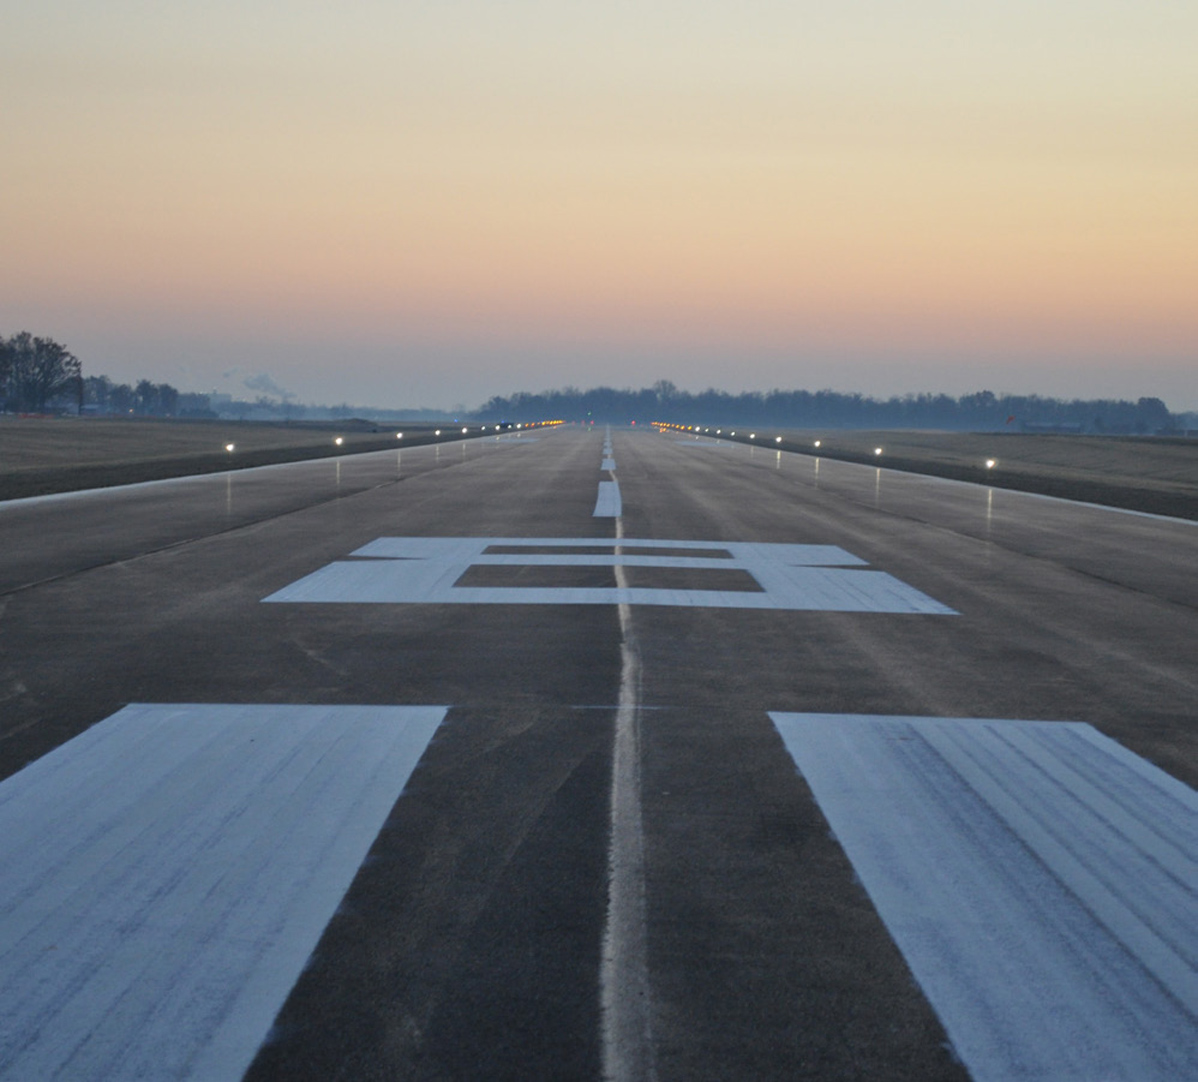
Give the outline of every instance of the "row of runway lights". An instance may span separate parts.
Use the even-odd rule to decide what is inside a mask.
[[[710,427],[692,426],[685,426],[661,422],[652,422],[659,432],[668,429],[684,432],[692,432],[696,434],[707,434],[722,435],[722,429],[716,428],[713,434]],[[983,463],[986,469],[994,469],[997,465],[997,460],[993,458],[986,458]],[[873,452],[876,458],[882,456],[885,448],[876,445]],[[815,439],[812,444],[815,449],[822,448],[823,440]],[[780,444],[784,441],[782,436],[776,436],[774,440],[775,444]],[[754,440],[758,437],[755,432],[749,435],[749,440]],[[737,431],[731,430],[728,436],[735,437]]]
[[[560,420],[523,423],[508,426],[508,430],[525,430],[537,427],[546,427],[559,425],[565,423]],[[342,447],[346,441],[343,436],[337,435],[332,441],[336,447]],[[228,453],[233,453],[236,449],[235,443],[229,442],[224,445],[224,450]],[[440,437],[444,434],[449,434],[447,430],[437,429],[433,432],[435,437]],[[490,429],[485,424],[479,427],[479,433],[487,433]],[[503,432],[503,427],[497,424],[492,427],[495,432]],[[396,439],[401,441],[404,437],[404,432],[396,432]],[[460,430],[462,435],[466,435],[470,431],[468,427],[464,427]]]

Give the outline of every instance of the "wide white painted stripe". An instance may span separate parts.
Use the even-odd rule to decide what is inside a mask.
[[[621,498],[618,483],[614,481],[603,481],[598,483],[598,490],[596,503],[593,512],[593,517],[620,517],[622,510]]]
[[[951,615],[952,610],[882,571],[846,569],[864,562],[833,545],[800,545],[621,539],[533,538],[388,538],[365,544],[352,555],[375,557],[368,560],[334,562],[269,596],[267,602],[374,604],[568,605],[668,605],[730,609],[784,609],[833,612],[885,612]],[[590,567],[679,567],[742,570],[752,576],[762,591],[670,590],[648,587],[471,587],[455,585],[470,567],[480,564],[509,564]],[[610,548],[613,555],[553,554],[491,554],[492,545],[507,548]],[[730,558],[644,555],[645,548],[724,550]]]
[[[956,1051],[978,1082],[1014,1079],[1152,1082],[1198,1077],[1198,793],[1089,727],[1078,723],[774,713],[770,716],[894,939],[944,1024]]]
[[[362,561],[333,563],[264,599],[268,602],[332,603],[543,604],[618,604],[674,606],[948,615],[953,611],[884,572],[818,568],[795,568],[792,578],[765,592],[639,588],[459,587],[454,585],[463,569],[432,562]]]
[[[525,556],[517,554],[481,555],[472,561],[473,565],[560,566],[592,566],[721,569],[736,569],[740,566],[731,558],[715,558],[672,556],[630,555],[576,555],[572,554]]]
[[[609,457],[603,457],[601,464],[600,471],[610,471],[616,469],[616,464],[613,458]]]
[[[488,547],[567,548],[591,548],[604,547],[630,554],[648,555],[657,550],[713,550],[730,553],[733,558],[742,562],[750,561],[763,550],[768,550],[772,559],[795,565],[828,566],[865,566],[865,561],[837,546],[828,545],[623,538],[617,540],[610,538],[476,537],[472,538],[420,537],[381,537],[355,550],[352,556],[398,559],[464,559],[478,563]],[[550,557],[519,556],[522,563],[534,563]]]
[[[203,705],[131,705],[0,783],[0,1079],[236,1079],[242,1076],[443,715],[444,707]]]
[[[835,546],[613,539],[380,538],[352,554],[373,559],[335,562],[265,598],[266,602],[534,604],[624,604],[852,612],[952,614],[952,610],[884,572],[846,569],[863,562]],[[746,571],[762,589],[757,591],[609,587],[585,588],[469,587],[455,585],[471,566],[492,564],[597,566],[682,567]],[[492,547],[524,547],[530,548],[608,547],[613,555],[518,553],[490,553]],[[660,552],[694,549],[725,551],[730,558],[651,555],[655,546]]]

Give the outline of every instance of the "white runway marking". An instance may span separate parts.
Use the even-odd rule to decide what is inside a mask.
[[[834,545],[759,543],[621,538],[549,538],[527,537],[463,538],[429,537],[382,537],[354,551],[353,556],[393,559],[422,559],[439,558],[452,551],[455,558],[468,557],[474,563],[546,563],[574,557],[567,552],[564,556],[532,555],[533,549],[610,549],[614,556],[618,548],[620,562],[628,563],[641,556],[651,557],[654,566],[672,566],[664,556],[653,554],[672,550],[717,552],[723,555],[718,559],[698,558],[706,565],[722,567],[738,566],[737,561],[751,561],[756,550],[767,549],[775,559],[794,565],[827,566],[866,566],[865,561]],[[487,548],[528,549],[528,553],[487,553]],[[588,562],[596,562],[608,557],[590,555],[583,558]],[[695,566],[688,563],[675,566]]]
[[[652,1031],[652,1000],[648,966],[640,740],[641,672],[640,652],[629,604],[618,605],[621,634],[621,669],[620,702],[615,718],[610,798],[611,833],[608,858],[608,903],[602,943],[600,985],[602,1019],[603,1077],[606,1082],[653,1082],[656,1077]],[[615,573],[618,587],[627,588],[626,571],[618,565]],[[617,540],[623,540],[623,524],[617,519]]]
[[[444,714],[444,707],[196,705],[139,705],[127,707],[0,784],[0,1079],[238,1079],[243,1074]]]
[[[380,538],[352,554],[375,559],[335,562],[263,599],[267,602],[372,603],[563,604],[619,604],[947,615],[954,611],[882,571],[849,569],[864,562],[834,546],[654,540],[497,538]],[[480,565],[649,567],[736,570],[747,572],[760,587],[760,592],[639,587],[466,587],[454,585],[471,567]],[[611,548],[611,555],[579,553],[545,554],[535,551],[544,548],[599,548]],[[727,558],[676,556],[673,551],[690,549],[726,552]],[[529,553],[488,554],[488,547],[528,547]],[[655,547],[668,555],[652,555]]]
[[[616,464],[613,458],[609,457],[603,457],[601,464],[600,471],[612,471],[616,469]]]
[[[593,517],[620,517],[622,513],[622,506],[618,483],[614,481],[603,481],[598,483],[598,491],[596,503],[593,512]]]
[[[977,1081],[1020,1079],[1152,1082],[1198,1077],[1198,793],[1084,724],[774,713],[772,719],[895,941],[944,1024],[958,1054]]]

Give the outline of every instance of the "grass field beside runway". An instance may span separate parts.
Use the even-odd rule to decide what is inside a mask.
[[[63,417],[28,418],[0,417],[0,500],[145,481],[334,455],[417,445],[440,439],[460,438],[462,426],[471,429],[466,435],[480,435],[480,425],[441,426],[442,438],[437,424],[376,423],[355,419],[336,421],[258,422],[211,420],[81,418]]]
[[[783,450],[1162,514],[1198,519],[1198,440],[1176,438],[1002,433],[770,429],[723,430],[720,437],[771,450]],[[460,437],[462,428],[452,424],[438,438],[434,424],[377,424],[360,420],[274,423],[200,420],[0,417],[0,500],[112,485],[429,442]],[[481,434],[480,425],[468,424],[468,436]],[[230,442],[237,448],[231,455],[223,449]],[[345,441],[338,448],[332,441],[338,435]]]
[[[767,428],[722,429],[720,437],[767,450],[782,450],[912,472],[1179,517],[1198,518],[1198,440],[1166,437],[1094,436],[1008,432],[980,433],[913,430],[832,430]],[[701,430],[715,436],[716,428]]]

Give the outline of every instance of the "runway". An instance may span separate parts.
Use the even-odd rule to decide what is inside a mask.
[[[134,1077],[140,1063],[163,1077],[340,1078],[1170,1079],[1198,1075],[1198,525],[671,433],[567,428],[0,504],[0,860],[0,1079]]]

